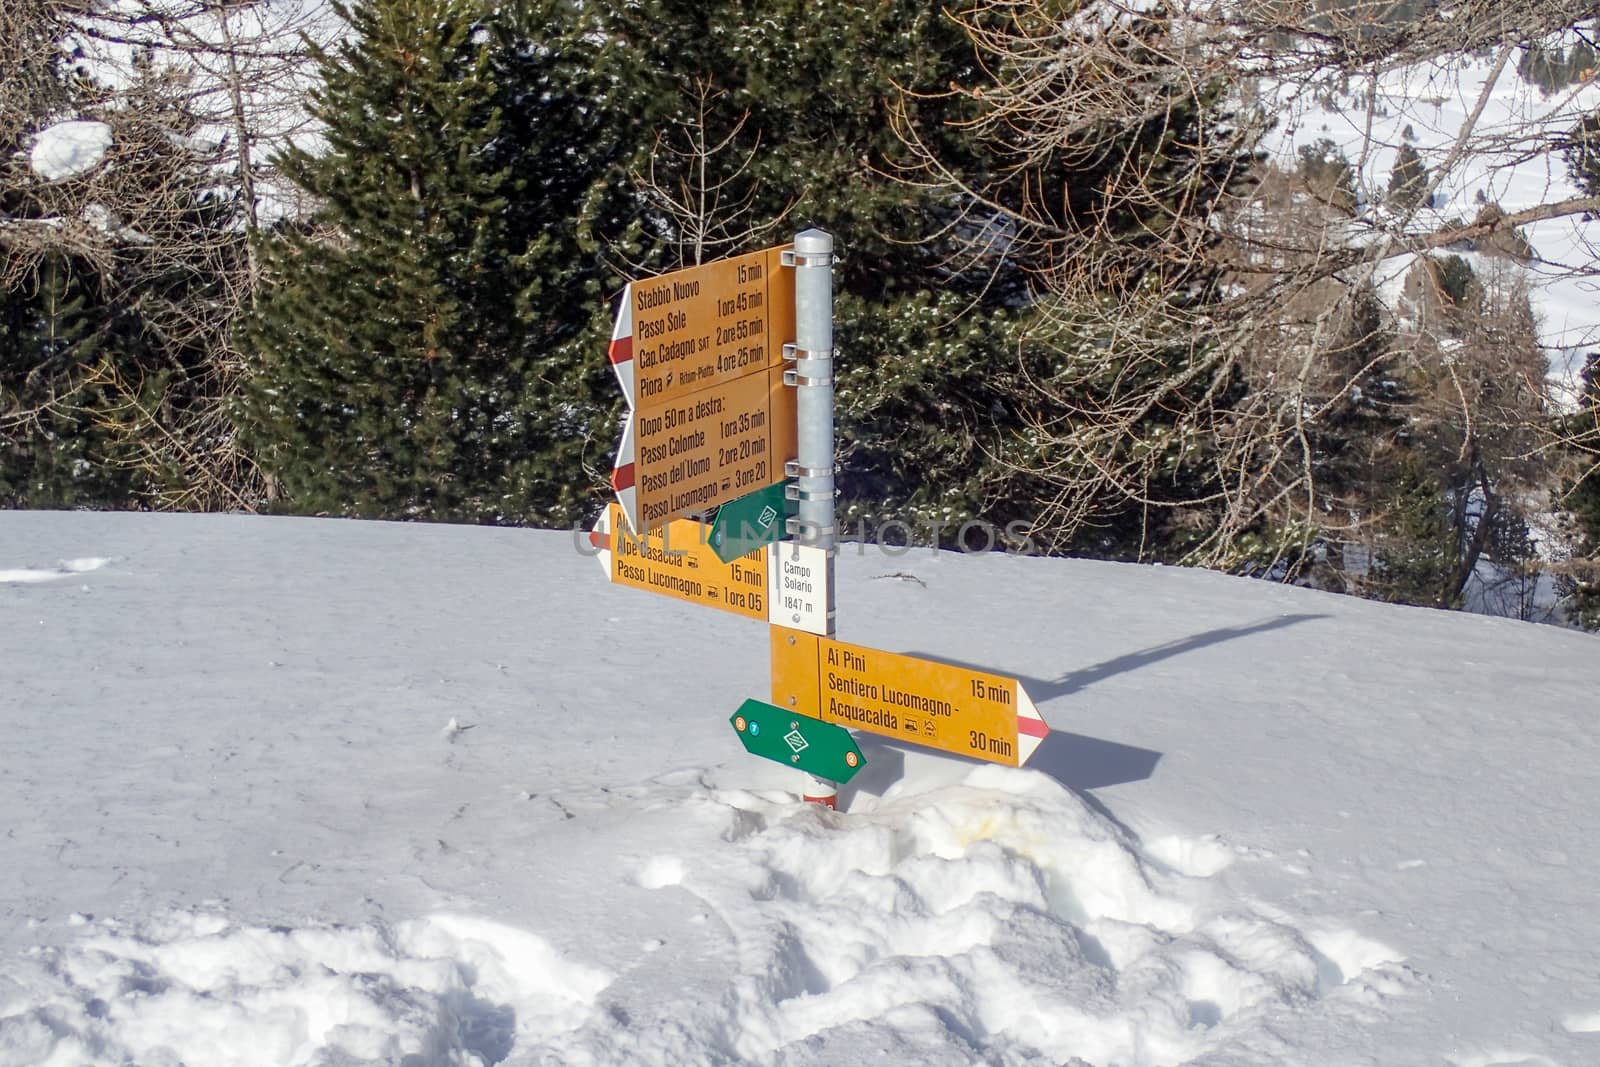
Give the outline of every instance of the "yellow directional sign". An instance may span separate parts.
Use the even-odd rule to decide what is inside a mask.
[[[795,387],[783,385],[781,366],[766,372],[729,380],[655,406],[638,408],[633,414],[633,456],[629,518],[632,530],[654,529],[675,518],[739,498],[782,478],[785,461],[796,457]]]
[[[1012,766],[1022,766],[1050,731],[1017,679],[859,646],[774,625],[771,629],[772,704],[845,726],[961,755]]]
[[[709,524],[680,519],[639,538],[629,533],[620,505],[610,504],[590,533],[590,540],[611,581],[764,621],[768,618],[767,589],[767,556],[765,548],[723,564],[708,542]]]
[[[614,334],[609,356],[633,409],[664,406],[708,387],[781,366],[782,344],[794,340],[794,271],[781,265],[781,254],[790,246],[780,246],[629,283]]]

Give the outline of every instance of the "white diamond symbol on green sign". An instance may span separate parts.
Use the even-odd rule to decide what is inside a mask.
[[[809,746],[808,742],[804,738],[797,729],[793,729],[789,734],[785,735],[784,739],[796,756]]]

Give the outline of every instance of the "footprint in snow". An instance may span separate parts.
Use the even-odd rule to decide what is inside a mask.
[[[1600,1033],[1600,1011],[1591,1011],[1572,1014],[1562,1020],[1562,1027],[1570,1033],[1579,1034],[1587,1034]]]
[[[0,569],[0,583],[28,584],[54,581],[97,570],[111,562],[109,558],[97,557],[86,557],[59,561],[56,568],[52,570],[32,569]]]
[[[658,889],[681,884],[685,875],[685,869],[682,860],[674,856],[663,855],[652,858],[644,863],[636,873],[636,883],[644,889]]]

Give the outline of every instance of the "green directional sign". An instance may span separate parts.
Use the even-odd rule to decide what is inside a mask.
[[[784,535],[784,519],[794,508],[794,504],[786,499],[784,482],[777,482],[723,505],[717,510],[708,540],[719,559],[728,563],[761,547],[781,540]]]
[[[827,780],[845,783],[866,763],[848,729],[750,698],[745,702],[730,720],[746,750],[752,754],[790,766]]]

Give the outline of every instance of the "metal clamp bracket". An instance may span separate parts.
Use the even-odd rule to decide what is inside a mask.
[[[795,517],[790,517],[785,520],[785,533],[800,538],[804,537],[811,538],[826,536],[831,537],[837,532],[834,523],[820,524],[811,522]]]
[[[832,253],[797,253],[792,249],[785,249],[780,252],[780,265],[787,267],[796,267],[831,266],[834,257]]]
[[[835,467],[818,468],[802,467],[797,460],[791,459],[784,462],[784,477],[790,479],[802,477],[831,477],[837,472]]]
[[[792,501],[825,501],[837,498],[837,490],[833,489],[818,491],[801,489],[799,485],[789,482],[785,487],[785,499]]]
[[[786,369],[783,373],[783,384],[787,386],[800,386],[813,387],[824,386],[831,387],[834,383],[834,379],[831,375],[825,376],[812,376],[802,375],[793,369]]]
[[[782,358],[789,362],[806,359],[815,360],[833,359],[835,352],[833,348],[811,351],[800,349],[792,342],[787,342],[782,345]]]
[[[799,549],[807,547],[813,548],[817,546],[807,545],[803,542],[787,540],[772,542],[772,548],[779,553],[786,549],[790,550],[791,558],[799,559]],[[835,544],[823,549],[826,556],[830,558],[837,558],[840,553],[840,546]],[[829,608],[829,615],[832,615],[836,608]]]

